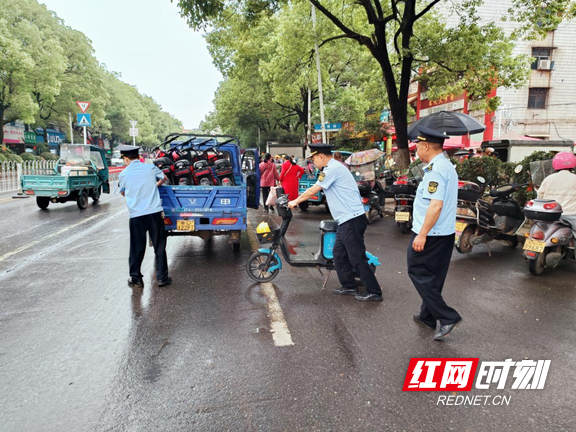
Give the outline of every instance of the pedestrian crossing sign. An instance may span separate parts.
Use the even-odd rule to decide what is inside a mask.
[[[83,114],[77,114],[77,125],[83,127],[91,127],[92,125],[91,118],[91,114],[85,113],[81,113]]]

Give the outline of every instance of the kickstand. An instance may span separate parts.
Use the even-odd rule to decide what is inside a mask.
[[[489,241],[488,243],[487,241],[486,245],[489,257],[493,256],[491,255],[490,244]]]
[[[324,282],[322,286],[322,289],[324,289],[327,284],[332,271],[333,270],[328,270],[328,272],[325,278]]]

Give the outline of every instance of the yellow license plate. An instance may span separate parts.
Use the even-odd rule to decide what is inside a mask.
[[[395,212],[395,221],[409,221],[410,219],[410,213],[408,212]]]
[[[177,231],[187,231],[185,232],[194,231],[195,229],[195,221],[193,220],[177,220]]]
[[[462,232],[466,229],[467,225],[466,223],[462,222],[456,222],[455,229],[458,232]]]
[[[536,240],[528,239],[526,239],[524,245],[523,249],[528,251],[540,253],[544,252],[545,246],[545,242]]]

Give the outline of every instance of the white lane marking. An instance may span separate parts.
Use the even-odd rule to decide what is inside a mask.
[[[64,228],[58,231],[48,235],[42,237],[41,239],[33,241],[19,248],[4,254],[5,255],[0,256],[0,262],[5,260],[10,257],[27,250],[33,247],[46,240],[54,237],[59,236],[68,231],[89,221],[102,216],[103,215],[99,214],[84,219],[80,222],[70,226]]]
[[[260,283],[261,290],[267,300],[268,317],[270,318],[271,331],[274,343],[278,347],[294,345],[282,310],[275,292],[273,284],[269,283]]]

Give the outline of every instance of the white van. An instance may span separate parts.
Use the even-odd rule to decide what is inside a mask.
[[[571,140],[493,140],[491,141],[483,141],[481,145],[483,150],[490,147],[494,148],[500,159],[505,162],[519,162],[526,157],[536,151],[560,152],[565,151],[574,152],[574,142]]]

